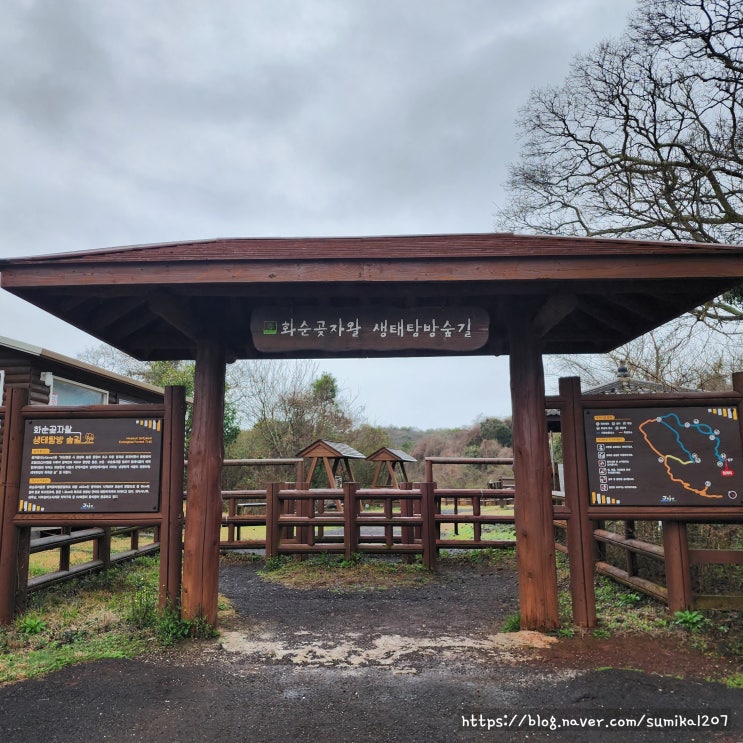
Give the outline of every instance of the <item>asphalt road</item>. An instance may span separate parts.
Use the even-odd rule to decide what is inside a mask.
[[[743,691],[704,681],[694,672],[696,660],[701,674],[706,660],[685,650],[647,643],[626,661],[640,670],[624,670],[616,666],[620,643],[576,643],[518,632],[506,639],[496,629],[515,606],[515,576],[507,571],[450,573],[426,587],[350,594],[326,590],[290,591],[258,580],[254,568],[233,565],[222,567],[222,591],[232,600],[236,613],[222,624],[222,637],[133,660],[109,660],[67,668],[46,677],[0,687],[0,739],[3,743],[140,740],[153,742],[230,741],[272,742],[307,741],[442,743],[453,741],[743,741]],[[654,672],[653,654],[666,673],[673,667],[687,675],[684,679]]]

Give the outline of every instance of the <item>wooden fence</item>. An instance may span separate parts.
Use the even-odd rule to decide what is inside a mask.
[[[220,539],[220,549],[225,550],[254,549],[266,549],[265,531],[266,525],[266,505],[267,489],[252,489],[222,490],[222,498],[228,509],[223,515],[222,525],[227,531],[226,538]],[[239,469],[289,468],[294,470],[295,482],[300,483],[304,482],[304,460],[300,458],[278,458],[274,459],[229,459],[224,461],[224,467]],[[242,537],[242,527],[263,527],[264,535],[260,537],[254,536],[247,538]]]
[[[652,522],[662,531],[662,545],[637,538],[638,520],[624,520],[607,524],[598,521],[592,533],[594,542],[595,564],[595,573],[608,577],[632,589],[666,603],[672,611],[687,609],[711,609],[743,611],[743,594],[698,593],[693,590],[691,575],[694,568],[712,565],[743,565],[743,550],[695,549],[689,547],[688,530],[691,522]],[[557,519],[554,523],[557,537],[556,548],[563,553],[569,553],[563,535],[567,527],[566,521]],[[657,571],[642,571],[637,558],[645,558],[658,564]],[[607,545],[624,555],[618,559],[611,560],[607,554]],[[643,576],[643,572],[650,572],[653,577]]]
[[[422,483],[410,489],[360,489],[356,483],[346,483],[342,489],[288,489],[278,482],[269,486],[267,521],[268,525],[266,551],[267,558],[289,553],[295,554],[342,553],[349,560],[355,553],[378,553],[421,554],[424,564],[433,569],[436,555],[433,522],[430,512],[433,502],[433,490],[430,483]],[[335,511],[327,508],[327,504],[335,504]]]
[[[435,481],[435,467],[442,464],[513,465],[510,458],[435,458],[426,459],[426,481],[397,488],[360,489],[356,483],[347,483],[343,489],[311,490],[304,483],[303,459],[225,460],[226,467],[288,467],[294,469],[294,483],[273,484],[264,489],[223,490],[226,509],[222,521],[226,534],[220,542],[220,549],[265,549],[267,556],[334,552],[349,557],[355,553],[421,555],[424,563],[434,568],[439,549],[478,549],[514,546],[517,539],[495,533],[499,526],[512,527],[518,497],[509,475],[483,489],[438,488]],[[587,491],[584,441],[581,427],[584,407],[678,404],[687,403],[685,396],[642,396],[583,397],[573,380],[561,380],[561,396],[547,399],[547,406],[561,411],[565,457],[565,497],[553,497],[552,514],[558,532],[567,536],[556,541],[556,548],[569,555],[575,622],[589,627],[594,624],[593,575],[599,573],[668,603],[670,611],[692,608],[743,609],[743,596],[700,595],[692,590],[691,572],[695,567],[714,564],[743,566],[743,550],[689,548],[688,525],[695,522],[718,523],[743,524],[740,508],[608,507],[591,505]],[[1,505],[0,552],[7,557],[21,556],[0,565],[0,596],[6,622],[8,607],[22,608],[26,591],[103,568],[111,563],[157,550],[164,528],[178,553],[171,551],[161,574],[162,596],[178,596],[182,513],[172,494],[177,487],[182,494],[182,459],[178,463],[178,433],[168,448],[167,511],[156,514],[47,516],[19,514],[11,485],[18,480],[19,423],[32,416],[74,413],[26,406],[14,393],[15,423],[9,428],[2,407],[3,449],[13,454],[3,460],[3,486],[7,492]],[[28,578],[29,555],[48,550],[57,550],[57,567],[46,575]],[[743,377],[736,375],[736,392],[693,397],[695,402],[741,406]],[[637,523],[652,520],[662,524],[662,545],[637,538]],[[91,559],[74,566],[69,559],[71,545],[85,541],[93,544]],[[642,557],[657,562],[666,582],[644,576],[638,565]],[[111,537],[129,533],[129,548],[112,552]],[[31,530],[43,525],[61,527],[61,531],[32,537]],[[119,415],[129,407],[110,412],[108,408],[89,408],[87,412],[100,416]],[[264,534],[244,536],[241,529],[257,526]],[[607,558],[607,549],[624,554],[621,560]]]
[[[22,550],[23,555],[29,556],[47,552],[56,552],[56,569],[36,575],[30,570],[28,564],[20,566],[21,572],[28,575],[27,592],[35,591],[53,584],[109,568],[114,564],[159,551],[159,527],[155,526],[148,528],[140,526],[120,527],[99,527],[75,529],[68,527],[40,530],[42,535],[31,538],[27,549]],[[71,548],[75,545],[89,544],[90,560],[73,564],[71,560]],[[128,549],[113,548],[112,545],[118,543],[122,537],[128,538]]]
[[[297,552],[327,551],[346,552],[342,530],[344,493],[343,489],[309,490],[293,498],[282,495],[280,510],[270,508],[267,489],[225,490],[221,494],[227,508],[222,517],[223,535],[220,545],[221,550],[264,549],[271,555],[271,548],[265,536],[242,537],[242,527],[257,527],[266,534],[277,527],[272,520],[274,514],[281,513],[281,551],[290,553],[295,545]],[[514,491],[511,476],[506,477],[485,489],[439,489],[435,487],[428,511],[436,548],[478,549],[515,546],[515,538],[491,537],[487,532],[487,527],[512,526],[514,522],[512,510]],[[358,526],[384,527],[383,535],[366,534],[366,540],[359,551],[423,552],[420,537],[421,497],[403,494],[414,487],[411,483],[402,483],[401,490],[374,488],[361,491]],[[254,468],[283,466],[295,469],[296,481],[283,489],[296,493],[296,483],[301,483],[303,476],[303,459],[271,459],[225,460],[225,466]],[[432,474],[434,465],[443,464],[512,465],[513,458],[426,458],[426,474]],[[410,524],[400,520],[411,516],[418,520],[414,526],[418,539],[410,540]],[[287,527],[294,527],[305,542],[297,542],[296,535],[286,539]],[[465,538],[460,534],[460,526],[471,526],[472,538]],[[296,511],[286,510],[284,501],[288,502]],[[384,524],[379,520],[384,517],[389,521]]]
[[[490,458],[460,457],[425,457],[425,480],[436,484],[435,469],[445,464],[487,466],[497,465],[509,468],[509,474],[501,476],[490,482],[486,489],[464,489],[440,488],[434,484],[435,500],[434,514],[437,548],[476,549],[506,547],[516,547],[515,534],[511,537],[483,538],[483,527],[514,526],[513,506],[515,496],[514,481],[512,475],[513,457]],[[472,539],[464,539],[460,533],[460,525],[472,526]],[[452,527],[447,535],[442,536],[445,526]]]

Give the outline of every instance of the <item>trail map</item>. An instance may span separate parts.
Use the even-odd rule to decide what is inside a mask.
[[[673,505],[728,506],[743,505],[743,453],[739,415],[736,407],[696,407],[675,409],[643,408],[612,410],[585,410],[586,444],[592,505]]]

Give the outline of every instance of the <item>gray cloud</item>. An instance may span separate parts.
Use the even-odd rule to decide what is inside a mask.
[[[3,177],[0,181],[0,249],[5,256],[218,236],[376,234],[490,230],[509,161],[515,157],[513,118],[533,87],[560,81],[572,57],[621,27],[633,1],[577,0],[436,0],[220,0],[211,4],[195,0],[64,0],[6,0],[0,32],[0,118]],[[86,345],[79,334],[58,331],[52,322],[29,325],[27,341],[71,353]],[[0,305],[9,317],[11,297],[1,296]],[[62,337],[73,338],[65,349],[54,345]]]

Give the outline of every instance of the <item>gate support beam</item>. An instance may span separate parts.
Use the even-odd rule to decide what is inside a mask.
[[[224,456],[223,429],[226,354],[223,346],[205,341],[199,343],[196,356],[194,401],[188,461],[188,474],[183,576],[182,613],[185,619],[203,618],[212,626],[216,626],[218,605],[219,546],[222,514],[221,473]]]
[[[528,320],[516,315],[510,325],[510,370],[513,422],[514,469],[516,489],[514,512],[516,530],[521,622],[522,629],[549,630],[559,627],[559,617],[553,525],[552,492],[551,472],[545,409],[544,377],[540,341]]]

